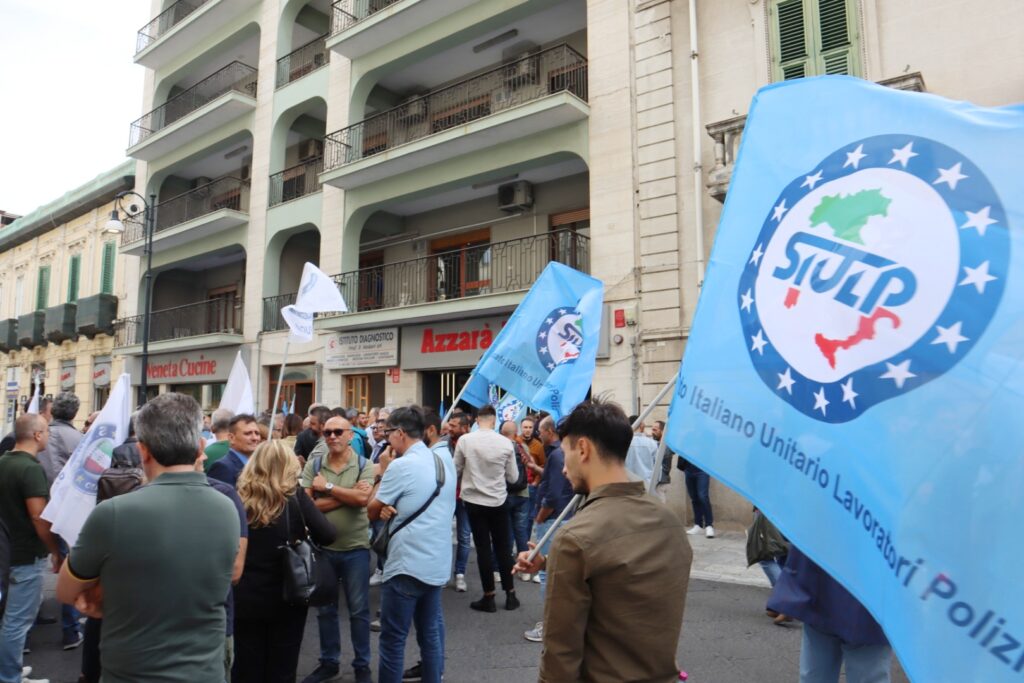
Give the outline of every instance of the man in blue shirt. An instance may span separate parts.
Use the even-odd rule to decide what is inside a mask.
[[[415,622],[422,655],[422,680],[428,683],[439,683],[444,665],[444,627],[441,606],[441,590],[448,581],[452,559],[450,531],[455,505],[456,475],[453,460],[437,456],[443,466],[444,481],[438,491],[435,454],[423,443],[425,428],[424,412],[417,405],[395,410],[389,417],[385,434],[392,448],[380,456],[381,473],[376,479],[367,511],[370,519],[392,519],[392,535],[385,563],[381,596],[381,632],[379,642],[379,683],[400,683],[403,677],[404,651],[410,625]],[[414,519],[403,527],[403,522],[414,515]]]
[[[230,419],[229,426],[229,451],[224,457],[213,464],[207,472],[210,477],[226,483],[235,488],[239,475],[252,454],[261,441],[261,437],[258,424],[254,416],[246,414],[239,414]]]

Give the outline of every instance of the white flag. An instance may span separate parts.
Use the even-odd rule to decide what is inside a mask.
[[[33,394],[26,409],[26,414],[39,414],[39,384],[35,382]]]
[[[307,262],[304,266],[300,287],[295,304],[283,307],[281,313],[290,330],[290,340],[306,342],[313,340],[313,317],[316,312],[347,312],[348,308],[337,286],[329,277],[313,264]]]
[[[255,409],[254,395],[250,379],[249,372],[242,359],[241,351],[239,351],[231,369],[227,383],[219,405],[219,409],[227,409],[236,414],[253,414]]]
[[[110,467],[112,451],[127,438],[129,427],[130,381],[129,374],[122,374],[99,415],[73,452],[51,487],[50,500],[42,514],[42,518],[52,523],[52,532],[59,535],[71,546],[75,544],[86,519],[95,506],[98,481],[103,471]]]

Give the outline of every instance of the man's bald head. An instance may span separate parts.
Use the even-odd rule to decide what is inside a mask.
[[[15,450],[24,451],[35,455],[47,446],[49,433],[48,422],[43,416],[36,414],[24,414],[16,420],[14,433],[16,441]]]
[[[513,439],[517,436],[518,429],[516,423],[513,421],[510,420],[503,422],[500,428],[500,433],[508,438]]]

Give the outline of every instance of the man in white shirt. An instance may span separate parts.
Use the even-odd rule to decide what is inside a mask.
[[[641,421],[635,428],[633,438],[629,447],[625,464],[626,469],[646,484],[650,481],[652,475],[658,447],[658,443],[652,438],[645,434],[645,424]],[[631,424],[635,422],[638,416],[629,416]]]
[[[510,530],[509,512],[506,505],[507,495],[507,483],[518,481],[518,471],[512,442],[495,431],[496,414],[493,406],[484,406],[478,413],[477,422],[478,430],[462,436],[458,441],[455,451],[455,467],[461,482],[461,498],[467,510],[473,537],[477,550],[477,559],[484,596],[470,605],[473,610],[496,613],[494,571],[488,549],[493,545],[496,551],[501,583],[506,595],[505,609],[516,610],[520,604],[516,596],[511,571],[513,563]]]

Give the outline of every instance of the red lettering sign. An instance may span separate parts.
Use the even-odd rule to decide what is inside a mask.
[[[186,378],[209,379],[215,377],[217,370],[217,361],[207,359],[201,354],[198,359],[192,359],[188,357],[183,357],[177,362],[171,362],[149,365],[147,373],[149,380]]]
[[[494,334],[490,328],[490,324],[485,322],[481,329],[448,333],[435,333],[433,327],[424,328],[421,339],[421,353],[426,354],[464,351],[485,350],[493,343]]]

